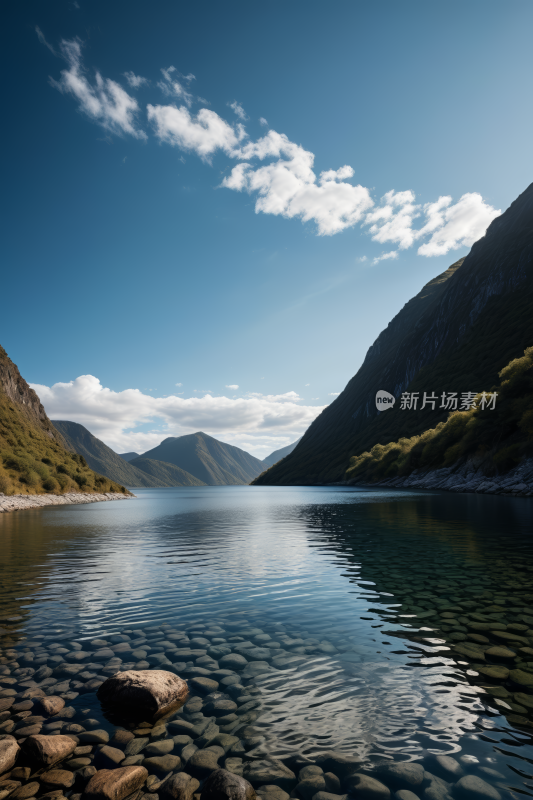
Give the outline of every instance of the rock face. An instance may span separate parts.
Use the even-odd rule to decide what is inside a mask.
[[[112,770],[99,770],[89,781],[82,796],[83,800],[122,800],[140,789],[145,782],[149,772],[143,766],[128,766]]]
[[[533,185],[530,185],[512,204],[506,212],[492,222],[483,238],[474,244],[469,254],[427,284],[393,319],[368,350],[362,366],[343,391],[313,422],[294,451],[261,476],[256,483],[264,485],[286,485],[313,484],[343,480],[350,456],[369,450],[376,444],[396,441],[402,436],[409,437],[433,427],[447,417],[447,412],[428,410],[400,411],[398,401],[386,414],[378,412],[374,401],[377,390],[384,389],[399,398],[403,391],[428,391],[444,379],[442,390],[453,383],[456,392],[488,390],[496,381],[496,374],[510,359],[522,356],[525,341],[531,341],[525,297],[530,298],[533,276],[531,215],[533,208]],[[485,337],[484,325],[495,317],[504,331],[508,326],[515,329],[488,352],[483,367],[475,351]],[[462,361],[461,370],[464,377],[457,386],[454,356],[468,337],[470,349],[468,364]],[[481,388],[470,387],[470,374]],[[517,325],[517,310],[523,299],[519,321]]]
[[[130,712],[136,716],[157,718],[164,715],[171,709],[184,703],[188,695],[188,687],[186,682],[173,673],[161,670],[143,670],[137,671],[129,670],[116,674],[105,681],[97,691],[97,696],[101,703],[109,707]]]
[[[0,740],[0,775],[10,770],[14,765],[18,755],[20,748],[14,737],[9,735]]]
[[[77,743],[69,737],[64,735],[48,736],[38,734],[29,736],[24,743],[24,750],[31,759],[44,766],[50,766],[68,757],[77,748]]]
[[[219,769],[211,773],[206,781],[201,793],[201,800],[254,800],[256,794],[251,784],[245,779],[223,769]]]

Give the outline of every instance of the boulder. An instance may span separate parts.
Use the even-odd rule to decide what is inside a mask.
[[[145,782],[149,772],[142,766],[134,765],[111,770],[99,770],[89,781],[82,796],[83,800],[122,800],[140,789]]]
[[[124,759],[125,755],[122,749],[112,747],[108,745],[105,745],[96,752],[94,759],[94,765],[97,770],[102,769],[116,769]]]
[[[360,757],[347,755],[344,753],[333,751],[329,751],[319,755],[314,759],[317,765],[321,767],[324,772],[331,772],[338,776],[342,779],[354,773],[363,766],[363,761]]]
[[[390,789],[382,783],[374,778],[360,773],[356,773],[346,778],[344,782],[344,788],[358,800],[389,800],[390,796]]]
[[[13,767],[16,761],[20,748],[13,736],[8,735],[0,740],[0,774],[7,772]]]
[[[445,755],[438,755],[433,758],[431,762],[431,768],[434,773],[447,781],[454,782],[464,775],[464,771],[459,762],[455,758]]]
[[[267,758],[259,760],[255,760],[245,763],[243,769],[243,776],[254,788],[266,784],[275,784],[285,790],[290,792],[296,785],[296,775],[279,760],[272,758]]]
[[[21,786],[21,782],[16,780],[2,780],[0,783],[0,800],[3,800],[10,795],[17,789]]]
[[[197,750],[189,759],[187,763],[187,770],[195,777],[199,778],[200,780],[209,776],[214,771],[219,769],[218,760],[219,757],[216,752],[209,750]]]
[[[161,800],[192,800],[194,794],[200,785],[198,780],[185,772],[169,776],[159,787],[158,792]]]
[[[48,697],[39,698],[36,703],[37,709],[46,717],[54,716],[60,712],[65,707],[65,701],[63,698],[56,696],[46,696]]]
[[[222,769],[218,769],[210,774],[205,783],[201,795],[201,800],[255,800],[256,794],[251,784],[244,778]]]
[[[376,776],[383,778],[390,787],[395,790],[400,789],[409,789],[413,790],[422,785],[424,777],[424,769],[420,763],[412,762],[392,762],[394,763],[383,764],[378,767],[375,772]]]
[[[25,740],[23,748],[25,753],[33,760],[44,766],[51,766],[71,755],[76,748],[78,743],[74,739],[64,735],[49,736],[37,734],[30,736]]]
[[[40,779],[42,783],[46,785],[46,787],[52,790],[57,789],[68,789],[72,787],[75,781],[75,776],[72,771],[60,769],[54,769],[48,771],[41,775]]]
[[[181,758],[176,755],[166,754],[166,755],[150,757],[144,759],[143,764],[150,772],[161,773],[167,773],[175,770],[181,766]]]
[[[114,734],[110,742],[111,746],[123,749],[127,746],[129,742],[135,738],[133,732],[123,729],[117,729]]]
[[[465,800],[501,800],[501,796],[497,789],[479,777],[474,775],[466,775],[458,780],[454,787],[454,795]]]
[[[113,708],[123,709],[141,717],[159,718],[164,715],[170,710],[178,707],[184,703],[188,695],[188,687],[186,682],[173,673],[162,670],[127,670],[116,674],[106,680],[97,691],[97,696],[101,703]]]
[[[316,794],[327,790],[326,781],[323,772],[319,774],[309,775],[298,783],[295,790],[299,797],[303,800],[311,800]]]

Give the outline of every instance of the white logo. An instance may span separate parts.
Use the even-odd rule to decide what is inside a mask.
[[[379,390],[376,394],[375,400],[377,409],[380,411],[388,410],[388,409],[393,407],[396,399],[394,396],[383,390]]]

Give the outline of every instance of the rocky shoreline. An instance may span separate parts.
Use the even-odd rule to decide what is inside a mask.
[[[133,498],[133,494],[103,493],[68,493],[61,495],[50,494],[36,495],[15,495],[9,496],[0,494],[0,513],[5,512],[38,508],[49,506],[76,504],[83,504],[106,501],[123,500]]]
[[[409,489],[428,489],[466,493],[464,492],[528,497],[533,496],[533,459],[529,459],[512,470],[502,475],[490,477],[485,476],[480,467],[476,467],[469,461],[463,464],[437,470],[427,469],[417,469],[407,477],[397,477],[370,484],[358,480],[344,482],[344,485],[350,485],[370,487]]]

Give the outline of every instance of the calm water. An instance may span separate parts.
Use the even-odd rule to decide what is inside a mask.
[[[223,637],[260,630],[290,658],[254,676],[252,683],[262,709],[252,726],[261,739],[259,751],[279,756],[333,749],[356,753],[369,760],[426,760],[436,753],[456,755],[465,767],[496,786],[502,795],[533,793],[530,711],[522,697],[533,696],[533,688],[479,672],[495,664],[528,671],[527,629],[533,628],[533,505],[530,500],[482,496],[357,490],[353,488],[197,487],[189,489],[136,490],[137,500],[19,512],[0,516],[2,646],[15,644],[20,652],[26,642],[82,642],[126,631],[155,636],[152,629],[162,623],[195,636],[218,625]],[[464,655],[452,648],[476,632],[470,625],[484,620],[494,620],[512,637],[499,643],[513,649],[514,657]],[[84,693],[72,701],[73,707],[90,706],[94,717],[100,713],[94,694]],[[489,632],[485,647],[498,645]]]

